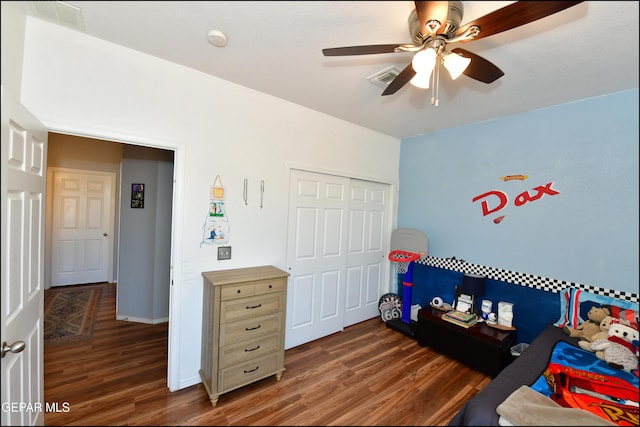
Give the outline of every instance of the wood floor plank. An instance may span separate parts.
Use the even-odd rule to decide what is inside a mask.
[[[168,323],[152,325],[115,320],[116,284],[104,284],[93,336],[86,340],[45,347],[45,402],[69,403],[69,412],[45,413],[45,425],[247,425],[302,426],[325,425],[446,425],[465,402],[486,386],[491,378],[432,350],[389,328],[378,318],[353,325],[338,333],[285,351],[285,373],[279,382],[273,376],[222,395],[216,407],[212,407],[202,383],[174,392],[167,388]]]

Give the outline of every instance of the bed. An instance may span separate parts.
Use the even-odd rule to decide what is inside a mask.
[[[499,416],[495,409],[499,405],[521,386],[533,384],[546,368],[554,345],[559,341],[564,341],[577,345],[578,340],[567,335],[559,328],[549,324],[515,361],[506,367],[484,389],[466,403],[451,421],[449,426],[499,426]]]
[[[511,425],[504,410],[526,407],[533,416],[548,409],[547,405],[556,405],[558,410],[553,413],[576,418],[572,422],[561,424],[521,419],[520,425],[595,425],[605,421],[605,425],[638,425],[638,370],[633,373],[611,367],[592,353],[579,347],[577,338],[568,336],[563,330],[563,326],[576,327],[587,319],[588,311],[595,306],[608,308],[612,316],[627,322],[638,330],[639,310],[637,295],[627,299],[588,292],[570,286],[559,293],[560,311],[558,320],[543,327],[530,344],[513,362],[502,370],[485,388],[466,403],[450,422],[449,426],[486,426]],[[578,422],[577,418],[582,418],[585,413],[592,417],[596,412],[597,422]],[[596,401],[591,400],[595,390],[601,391]],[[530,400],[537,402],[529,407]]]
[[[580,349],[577,343],[579,339],[570,337],[560,328],[550,323],[524,351],[480,392],[466,403],[450,422],[449,426],[469,426],[508,425],[498,412],[498,407],[509,399],[513,400],[518,394],[526,391],[531,394],[535,390],[534,395],[543,400],[549,401],[550,405],[558,405],[539,391],[546,385],[544,375],[559,347],[568,348],[575,352],[579,352],[582,360],[590,359],[589,364],[599,364],[596,370],[602,372],[609,369],[608,365],[596,358],[593,353]],[[637,407],[634,413],[630,414],[630,423],[613,423],[603,419],[601,425],[637,425]],[[634,380],[633,374],[623,372],[625,380]],[[595,416],[580,409],[570,409],[579,413],[590,416]],[[637,402],[637,378],[635,378],[635,391],[633,400]],[[545,425],[534,423],[518,425]],[[596,425],[596,423],[585,423],[584,425]],[[521,403],[525,403],[525,398],[521,397]],[[576,422],[567,425],[581,425]],[[534,407],[530,412],[536,412]],[[575,422],[575,413],[574,411],[573,416]],[[616,371],[611,367],[612,372]]]

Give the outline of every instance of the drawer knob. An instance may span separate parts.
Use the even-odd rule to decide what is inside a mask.
[[[237,293],[240,294],[241,292],[240,288],[239,290],[238,288]]]
[[[270,289],[274,286],[270,284],[269,286],[269,290]]]
[[[251,370],[244,370],[245,375],[246,374],[254,372],[258,370],[259,368],[259,366],[257,366],[257,367]]]
[[[257,326],[252,328],[245,328],[246,331],[255,330],[259,329],[262,326],[260,325]]]
[[[250,349],[246,349],[243,351],[248,352],[254,351],[260,348],[260,345],[258,345],[254,348]]]
[[[255,306],[246,306],[246,309],[253,309],[261,307],[261,304],[259,304]]]

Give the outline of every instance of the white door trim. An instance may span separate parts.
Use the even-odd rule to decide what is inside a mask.
[[[89,138],[106,140],[126,144],[143,146],[170,150],[174,151],[174,180],[171,236],[171,283],[169,299],[168,354],[168,363],[167,384],[170,391],[176,391],[193,384],[180,384],[180,359],[179,334],[181,329],[180,320],[180,304],[183,250],[182,245],[183,238],[182,231],[178,225],[183,223],[184,209],[184,181],[186,150],[185,144],[177,141],[165,141],[158,139],[149,139],[136,136],[116,133],[109,131],[84,128],[76,123],[59,123],[43,120],[43,124],[48,128],[50,132]]]
[[[285,162],[290,176],[291,170],[297,170],[322,174],[329,175],[374,182],[377,183],[390,185],[390,189],[395,195],[395,189],[397,186],[397,180],[392,180],[379,176],[370,176],[359,174],[355,174],[349,171],[343,171],[325,168],[313,167],[315,166],[301,164],[294,162]],[[395,227],[390,227],[390,232]],[[389,213],[393,213],[392,208]]]

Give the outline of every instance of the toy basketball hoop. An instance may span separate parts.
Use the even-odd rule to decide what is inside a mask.
[[[420,259],[420,254],[401,250],[394,250],[388,255],[388,259],[396,264],[396,272],[402,274],[407,273],[410,262]]]
[[[413,282],[412,278],[413,268],[413,261],[419,260],[422,254],[400,250],[394,250],[388,256],[389,260],[396,264],[397,273],[404,273],[402,303],[402,315],[401,320],[405,323],[410,323],[412,296],[412,292]]]

